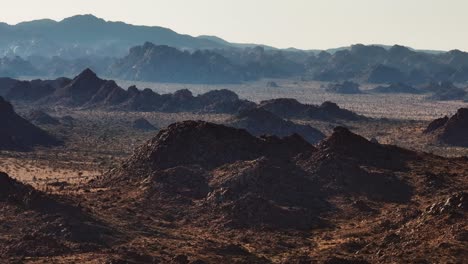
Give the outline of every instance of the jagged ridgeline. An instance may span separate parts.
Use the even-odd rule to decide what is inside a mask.
[[[337,82],[352,80],[374,83],[394,83],[421,84],[433,81],[450,81],[456,83],[468,82],[468,53],[457,50],[447,52],[421,51],[398,45],[391,46],[359,44],[341,48],[320,51],[316,50],[278,49],[263,45],[231,43],[217,37],[209,36],[194,37],[177,33],[169,29],[160,27],[136,26],[119,22],[106,21],[91,15],[80,15],[56,21],[46,19],[20,23],[16,25],[0,24],[0,54],[4,54],[0,61],[0,76],[73,76],[86,67],[91,67],[101,74],[115,78],[134,80],[185,83],[235,83],[262,78],[278,78],[301,77],[315,80]]]
[[[283,98],[264,101],[259,104],[239,98],[237,94],[227,89],[215,90],[194,96],[191,91],[185,89],[177,91],[172,94],[159,94],[148,88],[141,90],[134,86],[124,89],[118,86],[115,81],[101,79],[91,69],[86,69],[73,79],[63,78],[52,80],[42,80],[22,81],[6,78],[1,80],[5,85],[0,94],[13,101],[30,105],[45,106],[61,106],[84,109],[98,109],[132,111],[185,112],[218,113],[237,114],[241,112],[258,108],[272,113],[281,118],[315,119],[322,120],[363,120],[367,118],[348,110],[340,108],[337,104],[330,102],[325,102],[319,106],[299,103],[296,99]]]

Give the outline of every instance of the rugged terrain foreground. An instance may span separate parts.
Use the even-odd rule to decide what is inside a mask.
[[[100,176],[82,184],[55,184],[41,191],[13,179],[4,173],[0,174],[0,255],[5,262],[50,263],[345,263],[462,263],[468,258],[468,228],[466,215],[468,208],[468,158],[448,158],[408,150],[395,146],[373,143],[343,127],[336,127],[331,135],[314,146],[297,135],[281,138],[273,136],[256,137],[243,130],[201,121],[186,121],[173,124],[162,130],[153,138],[136,149],[133,155]]]

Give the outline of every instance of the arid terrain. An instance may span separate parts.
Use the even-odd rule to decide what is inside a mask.
[[[241,99],[248,99],[276,113],[275,118],[310,126],[327,137],[313,146],[299,137],[254,137],[244,131],[221,126],[246,117],[232,113],[196,112],[125,111],[57,105],[40,105],[14,102],[15,111],[61,142],[58,146],[37,146],[28,151],[2,150],[0,154],[0,182],[0,239],[2,259],[9,263],[405,263],[463,263],[468,257],[466,214],[467,206],[468,148],[435,141],[435,136],[424,132],[433,119],[453,115],[467,104],[459,101],[433,101],[422,95],[376,94],[340,95],[326,92],[315,82],[298,83],[293,80],[275,80],[280,87],[265,87],[265,81],[231,86],[178,85],[138,83],[138,87],[149,87],[160,94],[188,88],[196,95],[226,87],[239,94]],[[283,113],[281,101],[259,102],[284,97],[295,98],[302,103],[319,105],[326,101],[337,102],[342,109],[332,115],[327,108],[308,117],[309,113]],[[143,118],[157,130],[138,129],[133,123]],[[280,133],[286,123],[265,122],[273,133]],[[312,111],[323,109],[297,103],[296,107]],[[350,117],[343,109],[355,111]],[[46,114],[37,114],[39,108]]]
[[[284,1],[255,0],[220,1],[208,0],[189,1],[133,0],[68,1],[64,0],[4,1],[0,18],[0,264],[154,264],[396,264],[468,264],[468,74],[467,1],[379,1],[365,0],[343,1],[310,0]]]

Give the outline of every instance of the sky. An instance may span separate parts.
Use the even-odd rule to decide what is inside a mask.
[[[91,14],[110,21],[123,21],[131,24],[168,27],[177,32],[195,36],[202,35],[216,35],[231,42],[265,44],[280,48],[321,49],[335,48],[357,43],[368,44],[404,45],[419,49],[446,50],[458,49],[468,51],[468,0],[1,0],[0,21],[10,24],[37,19],[48,18],[56,20],[79,14]]]

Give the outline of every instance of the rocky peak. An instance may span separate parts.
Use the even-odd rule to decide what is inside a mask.
[[[321,143],[321,146],[327,148],[334,148],[332,149],[341,148],[360,147],[366,146],[373,145],[373,144],[363,137],[353,133],[348,129],[344,127],[339,126],[334,128],[332,135],[327,138],[326,140]]]
[[[84,70],[78,75],[73,79],[75,80],[94,80],[99,79],[97,75],[89,68],[87,68]]]
[[[202,99],[209,101],[235,101],[239,100],[239,98],[237,94],[232,91],[226,89],[223,89],[219,90],[213,90],[198,96]]]
[[[320,108],[326,111],[335,111],[340,110],[340,107],[335,103],[328,101],[325,102],[320,105]]]
[[[195,164],[209,168],[232,162],[239,160],[254,159],[259,155],[261,144],[259,139],[251,135],[244,130],[237,129],[211,123],[200,121],[185,121],[173,124],[159,132],[158,135],[137,151],[137,153],[131,158],[131,163],[148,165],[153,169],[174,167],[180,165],[186,165]]]
[[[466,122],[468,121],[468,108],[460,108],[457,112],[453,117],[452,119]]]
[[[453,145],[462,146],[468,146],[468,108],[462,108],[457,111],[457,113],[448,120],[444,126],[440,139],[446,143]]]
[[[448,122],[449,118],[448,116],[444,116],[446,117],[436,119],[430,123],[426,129],[425,128],[424,133],[430,133],[442,127]]]

